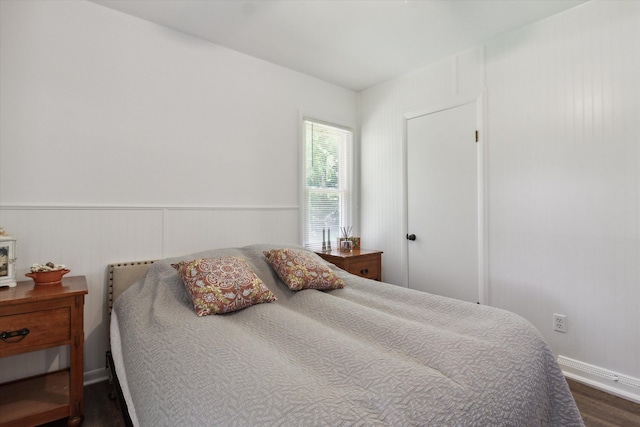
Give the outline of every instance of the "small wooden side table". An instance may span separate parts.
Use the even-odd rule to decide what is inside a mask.
[[[315,252],[325,260],[332,263],[342,269],[359,276],[379,281],[381,281],[381,257],[383,251],[362,249],[354,249],[350,252],[343,252],[338,249],[334,249],[330,252]]]
[[[36,285],[30,280],[18,282],[15,288],[0,288],[0,357],[10,356],[65,345],[70,347],[69,368],[32,377],[0,384],[0,426],[33,426],[68,417],[68,426],[80,426],[84,420],[83,401],[84,340],[83,321],[84,297],[88,292],[85,276],[64,277],[60,285]]]

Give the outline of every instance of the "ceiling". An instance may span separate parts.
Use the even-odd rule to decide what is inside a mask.
[[[315,0],[90,0],[96,3],[215,43],[355,91],[360,91],[427,64],[487,41],[500,34],[545,18],[586,2],[585,0]]]

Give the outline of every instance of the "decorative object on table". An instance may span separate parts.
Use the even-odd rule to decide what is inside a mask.
[[[331,247],[330,228],[327,229],[327,239],[325,242],[325,228],[323,228],[323,234],[322,247],[321,251],[324,252],[331,252],[332,248]]]
[[[352,243],[352,249],[355,250],[359,250],[361,247],[361,237],[352,236],[348,238]],[[340,249],[342,241],[345,240],[343,237],[339,237],[338,240],[338,246]]]
[[[31,273],[27,273],[26,276],[32,278],[36,285],[56,285],[61,284],[62,277],[71,271],[64,265],[57,265],[51,262],[44,264],[34,264],[31,268]]]
[[[322,231],[323,232],[322,247],[321,249],[323,253],[324,252],[326,251],[325,231],[324,227]]]
[[[15,265],[16,259],[16,239],[8,235],[3,228],[0,228],[0,287],[15,287],[17,283],[16,280]]]
[[[352,228],[351,226],[344,226],[346,227],[341,227],[341,233],[342,237],[340,243],[340,250],[343,252],[351,252],[353,247],[353,243],[350,239],[350,236]]]

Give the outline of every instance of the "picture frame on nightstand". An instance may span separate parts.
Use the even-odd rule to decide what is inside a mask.
[[[15,287],[17,283],[16,280],[15,264],[16,258],[16,240],[10,236],[6,235],[0,235],[0,287]]]

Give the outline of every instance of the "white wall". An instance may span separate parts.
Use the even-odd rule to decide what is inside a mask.
[[[488,44],[486,52],[486,69],[488,96],[489,267],[491,304],[522,314],[539,328],[557,354],[640,379],[640,197],[640,2],[592,2],[541,24],[514,33]],[[567,315],[568,334],[551,332],[553,312]],[[632,389],[640,398],[640,383],[638,379],[637,388]]]
[[[74,274],[87,276],[89,288],[85,309],[85,371],[90,378],[101,376],[108,340],[105,307],[105,274],[108,263],[159,258],[213,248],[263,242],[299,243],[298,196],[299,117],[304,114],[357,127],[357,94],[310,77],[82,0],[61,2],[1,0],[0,11],[0,224],[18,239],[18,276],[22,277],[32,263],[50,261],[67,264]],[[0,360],[0,382],[28,373],[57,368],[61,358],[58,350]]]
[[[496,38],[484,46],[485,58],[477,54],[482,48],[449,58],[404,77],[361,93],[362,129],[362,228],[377,240],[374,246],[384,250],[384,280],[406,285],[406,244],[404,236],[402,113],[460,97],[476,95],[485,83],[484,133],[487,224],[487,281],[489,304],[516,312],[535,324],[557,355],[575,362],[574,366],[561,365],[565,372],[600,387],[634,399],[640,399],[640,214],[640,20],[640,2],[594,1],[531,26]],[[552,313],[567,315],[568,332],[563,334],[552,331]]]

